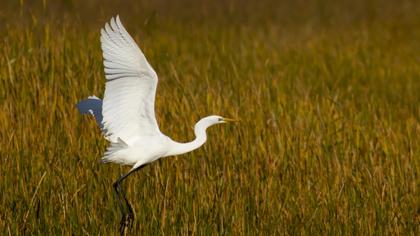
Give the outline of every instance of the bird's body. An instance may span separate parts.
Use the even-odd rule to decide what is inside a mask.
[[[102,160],[104,162],[111,162],[126,165],[130,165],[134,167],[142,165],[148,163],[152,162],[162,157],[164,157],[167,151],[160,147],[166,147],[170,145],[171,140],[167,136],[160,134],[161,135],[141,136],[129,143],[125,143],[121,140],[115,143],[112,143],[106,152]]]
[[[186,143],[180,143],[173,140],[160,131],[155,115],[154,108],[156,89],[158,81],[157,75],[146,59],[139,47],[128,33],[117,15],[116,19],[112,18],[101,31],[101,44],[104,60],[104,66],[106,81],[103,101],[94,95],[78,103],[78,109],[83,114],[88,113],[94,116],[105,137],[110,143],[103,158],[103,162],[109,162],[133,166],[130,171],[115,182],[114,187],[118,197],[123,216],[122,224],[128,225],[124,221],[129,221],[134,217],[132,209],[125,196],[124,192],[120,187],[120,182],[135,171],[160,158],[186,153],[198,148],[207,141],[206,129],[215,124],[224,123],[231,120],[217,115],[208,116],[196,123],[194,130],[196,137],[193,141]],[[124,210],[121,200],[121,195],[124,199],[128,214]]]
[[[139,136],[129,144],[125,143],[121,140],[115,143],[111,143],[111,145],[108,149],[103,158],[103,162],[112,162],[127,165],[131,165],[135,168],[144,164],[152,162],[160,158],[170,156],[186,153],[198,148],[205,143],[207,138],[205,132],[201,132],[194,141],[187,143],[180,143],[173,140],[164,134],[160,134],[147,136]]]

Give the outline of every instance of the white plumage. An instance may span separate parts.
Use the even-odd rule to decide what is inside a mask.
[[[138,138],[138,136],[153,136],[161,134],[155,118],[154,107],[155,96],[158,79],[156,73],[147,61],[145,57],[132,38],[127,32],[123,26],[118,16],[116,20],[112,19],[110,24],[106,24],[104,29],[101,30],[101,44],[103,52],[106,82],[106,86],[103,105],[103,117],[104,126],[107,131],[108,139],[112,142],[116,142],[118,137],[128,144],[133,144]]]
[[[194,128],[196,139],[187,143],[176,142],[160,132],[155,116],[154,107],[156,89],[158,81],[158,77],[133,39],[128,33],[117,15],[116,19],[112,18],[101,31],[101,45],[103,53],[106,82],[103,101],[95,96],[91,96],[76,105],[82,114],[93,114],[105,137],[110,143],[103,158],[103,162],[111,162],[133,166],[129,172],[118,179],[114,184],[122,214],[121,227],[121,233],[124,234],[126,228],[131,228],[134,215],[133,210],[126,197],[124,192],[120,187],[120,183],[133,172],[160,158],[189,152],[203,145],[207,141],[206,129],[212,125],[234,120],[215,115],[206,117],[197,122]]]
[[[157,75],[134,40],[128,33],[118,17],[111,19],[101,31],[101,45],[103,53],[106,82],[103,103],[97,103],[98,97],[90,97],[78,104],[79,110],[86,109],[92,114],[102,114],[102,120],[98,120],[99,115],[95,116],[103,132],[106,139],[110,141],[110,145],[105,153],[102,161],[129,165],[133,165],[133,169],[162,157],[180,154],[191,151],[201,146],[206,140],[205,129],[211,125],[228,121],[229,119],[213,115],[202,119],[195,126],[196,139],[188,143],[178,143],[161,133],[156,120],[154,108],[156,90],[158,81]],[[91,101],[90,105],[86,101]]]

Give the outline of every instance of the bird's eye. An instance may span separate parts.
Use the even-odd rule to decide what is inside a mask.
[[[218,118],[219,123],[220,122],[223,121],[223,118]]]

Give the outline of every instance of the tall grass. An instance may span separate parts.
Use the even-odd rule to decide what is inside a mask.
[[[6,1],[0,14],[2,38],[0,45],[0,232],[6,235],[26,234],[49,235],[111,235],[117,233],[120,216],[111,186],[129,168],[98,163],[107,145],[92,119],[78,114],[74,104],[87,95],[103,95],[104,81],[98,29],[114,14],[120,13],[123,22],[139,44],[159,76],[156,106],[157,117],[162,131],[176,140],[185,141],[193,138],[193,125],[202,115],[215,114],[241,118],[240,124],[214,127],[209,130],[209,139],[203,148],[188,154],[157,161],[128,179],[124,185],[136,211],[135,234],[262,235],[285,234],[352,235],[357,234],[420,235],[420,56],[420,4],[415,1],[332,1],[296,2],[182,1],[177,3],[125,1],[119,4],[114,1]]]

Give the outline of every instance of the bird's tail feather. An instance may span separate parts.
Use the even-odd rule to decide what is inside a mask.
[[[114,162],[115,163],[126,164],[121,161],[125,158],[120,158],[120,155],[124,155],[124,151],[128,146],[122,139],[118,138],[117,141],[118,142],[111,142],[106,151],[103,158],[101,160],[102,163]]]

